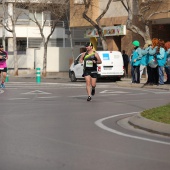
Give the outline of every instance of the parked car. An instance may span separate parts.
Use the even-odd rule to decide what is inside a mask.
[[[97,67],[98,74],[98,78],[113,78],[120,79],[122,76],[123,78],[124,73],[123,60],[121,52],[117,51],[96,51],[99,55],[102,61],[102,64],[98,64]],[[79,60],[82,54],[82,53],[78,55],[78,56],[71,65],[69,71],[69,76],[71,81],[74,82],[78,80],[76,79],[82,79],[83,71],[83,63],[80,63]]]

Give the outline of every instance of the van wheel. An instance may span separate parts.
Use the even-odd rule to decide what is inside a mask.
[[[121,79],[121,77],[116,77],[116,81],[120,81]]]
[[[74,72],[71,72],[70,78],[71,82],[76,82],[77,80],[75,76]]]

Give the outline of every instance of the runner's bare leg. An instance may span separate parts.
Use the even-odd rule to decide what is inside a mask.
[[[88,96],[91,96],[91,76],[89,75],[87,76],[85,76],[86,84],[86,89]]]

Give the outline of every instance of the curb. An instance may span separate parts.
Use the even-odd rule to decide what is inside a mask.
[[[165,84],[163,85],[151,85],[153,86],[145,85],[143,82],[139,84],[134,84],[129,81],[122,81],[120,82],[116,82],[117,85],[121,87],[132,87],[139,88],[154,89],[159,89],[166,90],[170,90],[170,85]]]
[[[143,117],[142,117],[140,113],[139,113],[135,115],[130,118],[128,122],[129,124],[140,129],[154,133],[159,134],[166,136],[170,136],[170,125],[168,124],[163,123],[150,120]]]

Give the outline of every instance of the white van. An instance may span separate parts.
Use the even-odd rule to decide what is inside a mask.
[[[98,78],[110,78],[115,77],[113,78],[119,79],[124,75],[123,58],[121,52],[117,51],[96,51],[99,55],[102,61],[102,64],[98,64],[97,66],[99,67],[97,68],[98,74]],[[77,80],[78,79],[82,79],[83,71],[83,64],[78,62],[80,61],[79,60],[82,54],[82,52],[74,61],[71,65],[69,71],[69,76],[71,81],[73,82]]]

